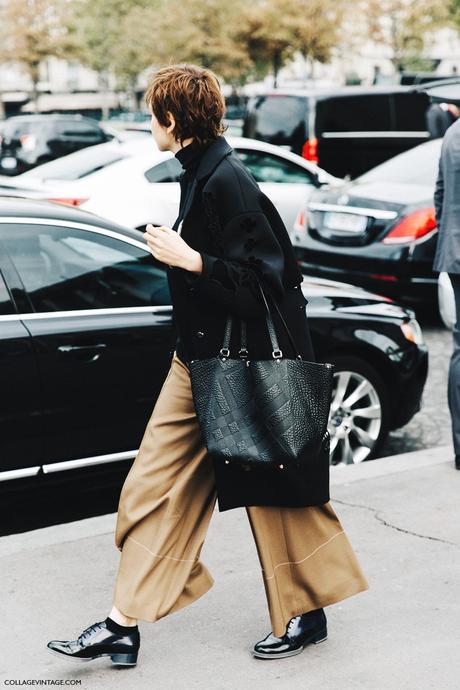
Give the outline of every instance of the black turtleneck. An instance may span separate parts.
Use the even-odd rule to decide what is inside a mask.
[[[175,157],[179,160],[184,171],[184,173],[180,179],[181,194],[179,208],[179,214],[173,226],[176,231],[182,218],[182,214],[188,194],[194,181],[196,172],[203,153],[211,142],[201,144],[194,140],[180,149],[175,153]],[[180,335],[178,335],[175,347],[177,356],[183,361],[188,361],[189,357],[186,351]]]
[[[195,140],[180,149],[176,152],[175,156],[180,163],[184,171],[180,179],[181,195],[179,209],[179,215],[175,222],[173,228],[176,229],[182,217],[182,212],[189,192],[193,183],[198,166],[202,155],[209,144],[207,143],[201,144]]]
[[[179,161],[184,169],[188,170],[198,165],[202,152],[207,147],[208,143],[201,144],[196,141],[198,140],[193,140],[193,141],[180,149],[176,152],[175,156]]]

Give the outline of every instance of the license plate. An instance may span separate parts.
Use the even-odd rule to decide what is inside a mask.
[[[2,158],[0,162],[1,167],[5,168],[6,169],[13,169],[17,167],[17,162],[16,158],[7,156],[7,157]]]
[[[360,233],[365,231],[367,224],[367,217],[365,216],[350,213],[332,212],[329,211],[324,214],[323,226],[332,230],[339,230],[356,233]]]

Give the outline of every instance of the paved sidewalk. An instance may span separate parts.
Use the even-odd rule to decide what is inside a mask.
[[[250,654],[251,645],[270,631],[263,585],[253,542],[244,509],[214,515],[202,556],[215,578],[215,586],[198,602],[154,624],[140,621],[141,647],[137,668],[117,669],[106,657],[81,665],[54,657],[44,649],[49,638],[72,639],[90,624],[105,617],[110,608],[119,553],[113,543],[116,514],[104,516],[0,538],[0,580],[2,608],[0,639],[0,686],[15,687],[26,680],[81,680],[81,684],[69,686],[90,690],[125,688],[131,690],[272,690],[299,688],[303,690],[460,690],[460,473],[453,468],[452,449],[448,446],[380,459],[357,466],[332,468],[332,502],[359,557],[371,589],[327,608],[329,639],[321,645],[307,647],[300,656],[277,661],[255,660]],[[17,680],[17,685],[4,685],[5,681]]]

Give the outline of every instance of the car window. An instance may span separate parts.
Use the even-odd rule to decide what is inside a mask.
[[[294,183],[303,184],[313,184],[312,176],[308,171],[303,169],[294,163],[283,158],[263,151],[244,149],[237,149],[236,151],[239,156],[258,182]]]
[[[315,129],[317,136],[326,132],[356,132],[379,131],[389,131],[393,129],[389,94],[367,94],[363,95],[327,97],[318,100],[317,104]]]
[[[6,284],[1,273],[0,274],[0,315],[6,315],[14,313],[14,309]]]
[[[430,186],[434,188],[437,175],[439,158],[442,139],[436,139],[420,145],[400,154],[377,166],[371,170],[357,178],[354,182],[361,183],[381,182],[392,183],[410,183]]]
[[[273,94],[271,95],[262,95],[254,97],[248,102],[248,110],[253,116],[255,129],[253,134],[246,134],[246,136],[254,136],[254,138],[276,137],[291,138],[301,123],[305,127],[307,116],[307,106],[308,102],[306,98],[294,96]]]
[[[425,114],[429,104],[429,100],[426,94],[418,93],[396,93],[391,95],[394,119],[392,129],[399,131],[418,131],[422,132],[426,131],[426,118]]]
[[[89,147],[77,152],[49,162],[32,169],[23,174],[24,177],[31,178],[62,180],[73,180],[80,179],[104,168],[127,157],[119,148],[108,146]]]
[[[60,227],[34,225],[26,226],[11,225],[3,228],[2,238],[28,293],[34,308],[37,312],[161,305],[171,304],[166,272],[164,268],[157,265],[149,252],[123,241],[94,232]]]
[[[6,120],[3,126],[3,134],[6,139],[17,138],[22,135],[32,133],[40,133],[47,129],[46,122],[40,119],[36,121],[30,120],[18,120],[13,118]]]
[[[179,161],[174,157],[158,164],[154,166],[145,172],[144,175],[150,183],[173,182],[179,182],[179,177],[183,169]]]

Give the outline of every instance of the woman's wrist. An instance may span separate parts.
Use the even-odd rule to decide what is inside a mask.
[[[203,267],[203,263],[201,255],[198,251],[194,250],[193,249],[183,266],[184,269],[193,273],[201,274]]]

